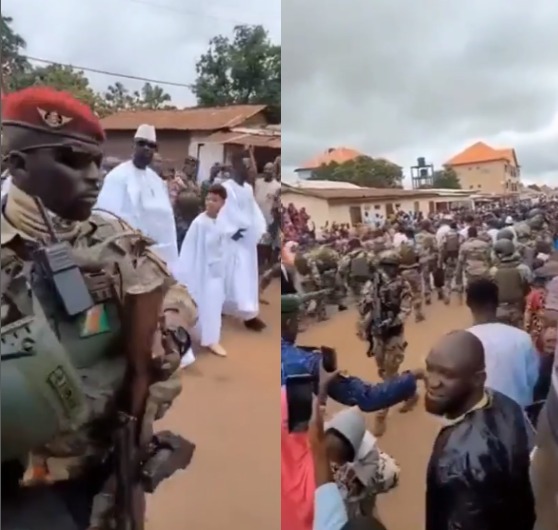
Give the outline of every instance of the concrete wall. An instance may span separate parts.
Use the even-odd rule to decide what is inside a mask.
[[[503,194],[518,191],[520,180],[520,174],[519,169],[514,167],[505,161],[493,161],[495,162],[480,163],[465,165],[454,166],[453,168],[459,178],[463,190],[471,190],[477,192]]]

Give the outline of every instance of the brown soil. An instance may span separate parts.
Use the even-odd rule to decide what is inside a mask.
[[[162,423],[161,428],[171,428],[198,444],[192,467],[162,484],[156,495],[149,499],[148,530],[220,530],[232,526],[248,530],[280,530],[280,456],[279,386],[280,370],[279,347],[280,330],[279,289],[273,284],[267,294],[273,305],[263,307],[262,316],[269,326],[262,334],[251,333],[235,323],[227,322],[224,343],[230,357],[226,359],[204,354],[184,375],[184,392]],[[425,468],[437,429],[436,421],[427,416],[420,404],[413,412],[403,415],[394,410],[389,417],[388,431],[380,443],[382,448],[396,458],[402,468],[401,484],[395,491],[381,498],[379,513],[390,530],[422,529],[424,515]],[[327,345],[337,348],[340,355],[341,365],[351,373],[373,381],[377,380],[375,363],[365,356],[364,345],[355,335],[355,312],[349,311],[334,316],[330,321],[313,325],[300,338],[301,343]],[[407,334],[409,345],[405,368],[419,367],[434,340],[446,331],[464,327],[469,321],[466,309],[436,304],[427,310],[427,321],[420,324],[409,323]]]

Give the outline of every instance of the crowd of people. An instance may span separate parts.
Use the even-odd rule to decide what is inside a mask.
[[[376,224],[353,227],[331,224],[310,239],[285,238],[282,255],[282,383],[283,389],[282,494],[284,529],[338,530],[384,528],[375,505],[378,495],[397,486],[400,470],[394,461],[377,446],[387,428],[388,409],[400,403],[404,413],[413,409],[419,401],[417,389],[423,381],[426,389],[424,404],[427,412],[444,418],[444,426],[436,440],[424,480],[427,487],[425,529],[550,530],[558,525],[558,371],[556,358],[558,314],[558,202],[549,200],[534,205],[516,202],[492,205],[479,211],[460,210],[419,217],[401,213]],[[373,384],[337,371],[327,351],[309,351],[296,345],[299,326],[310,317],[331,318],[332,311],[353,305],[357,311],[356,331],[368,355],[375,361],[382,384]],[[423,368],[412,372],[400,372],[408,347],[404,328],[412,315],[418,324],[426,319],[422,306],[433,304],[435,296],[441,304],[466,304],[472,315],[473,327],[452,332],[436,340]],[[315,407],[306,433],[289,432],[288,380],[309,373],[315,382]],[[328,398],[350,408],[325,422],[324,406]],[[362,413],[375,413],[372,431],[366,431]]]
[[[2,525],[9,529],[76,528],[80,530],[144,527],[145,507],[143,491],[153,491],[161,481],[189,465],[196,446],[174,432],[155,433],[155,421],[163,417],[181,391],[180,371],[192,364],[203,349],[221,357],[228,355],[221,342],[222,317],[240,320],[249,332],[260,332],[267,326],[259,317],[259,270],[278,258],[280,218],[280,157],[266,164],[259,175],[253,149],[248,145],[233,154],[229,166],[216,162],[207,177],[200,175],[197,159],[187,156],[180,171],[167,166],[158,155],[157,131],[151,124],[141,124],[130,141],[130,158],[125,161],[103,158],[104,131],[96,114],[69,94],[46,87],[34,87],[3,96],[2,248]]]

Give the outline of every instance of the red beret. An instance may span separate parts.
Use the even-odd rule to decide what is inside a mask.
[[[40,139],[39,144],[44,144],[45,136],[51,137],[50,144],[59,143],[67,138],[83,142],[97,144],[104,142],[105,135],[99,119],[88,106],[78,101],[73,95],[48,87],[38,86],[7,94],[2,99],[2,127],[14,127],[28,130],[34,137],[37,132]],[[18,144],[23,139],[18,133]],[[29,145],[29,147],[40,147],[40,145]],[[29,139],[29,143],[34,144],[33,140]]]

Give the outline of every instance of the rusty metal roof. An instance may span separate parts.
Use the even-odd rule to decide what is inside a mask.
[[[135,131],[142,124],[149,124],[160,130],[176,130],[189,131],[193,130],[208,131],[239,126],[252,117],[266,109],[266,105],[235,105],[224,107],[195,107],[178,110],[154,110],[122,111],[102,119],[101,122],[105,130]]]
[[[276,135],[250,134],[249,133],[228,131],[221,131],[213,134],[204,139],[204,143],[215,143],[232,144],[259,147],[267,147],[277,149],[281,149],[281,138]]]
[[[282,193],[291,193],[310,196],[327,200],[355,200],[359,199],[366,200],[388,200],[451,196],[439,190],[410,190],[395,188],[332,188],[326,189],[322,188],[300,187],[292,186],[282,183]],[[465,192],[462,197],[465,199],[469,197]]]

